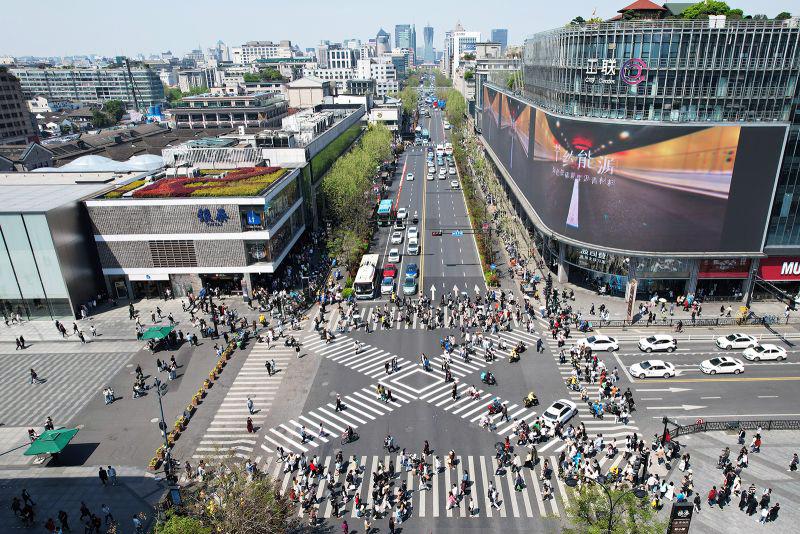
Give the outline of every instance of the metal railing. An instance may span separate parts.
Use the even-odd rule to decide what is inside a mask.
[[[692,434],[700,432],[717,431],[755,430],[760,428],[765,431],[774,430],[800,430],[800,419],[752,420],[716,421],[706,421],[702,419],[698,419],[694,424],[686,425],[682,425],[665,417],[664,424],[671,425],[670,432],[670,436],[674,438],[679,436]]]
[[[684,328],[697,327],[757,326],[762,325],[766,326],[776,324],[790,324],[795,325],[800,324],[800,319],[786,319],[776,315],[764,315],[745,318],[733,317],[721,317],[686,319],[669,318],[665,320],[658,318],[650,323],[644,318],[632,321],[625,319],[614,319],[606,320],[587,318],[593,329],[604,328],[625,328],[629,327],[644,328],[650,327],[661,328],[667,327],[675,328],[680,320]]]

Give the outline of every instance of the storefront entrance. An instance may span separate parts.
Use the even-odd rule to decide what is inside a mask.
[[[201,274],[200,277],[204,288],[215,290],[219,290],[221,294],[230,295],[242,295],[242,288],[241,284],[243,276],[242,274]]]
[[[165,290],[172,287],[169,281],[157,280],[151,280],[149,281],[133,281],[131,282],[135,299],[136,298],[153,299],[165,299]]]

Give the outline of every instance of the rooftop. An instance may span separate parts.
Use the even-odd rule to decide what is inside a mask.
[[[138,183],[131,182],[105,194],[105,199],[116,198],[128,194],[126,198],[177,198],[200,197],[243,197],[260,196],[287,174],[288,170],[278,167],[250,167],[230,170],[220,170],[216,169],[200,170],[200,176],[185,178],[162,178],[151,182],[145,181]]]
[[[3,199],[0,212],[15,213],[43,213],[67,204],[92,197],[117,184],[122,184],[147,174],[142,172],[119,173],[104,172],[100,173],[17,173],[0,174],[0,195]]]

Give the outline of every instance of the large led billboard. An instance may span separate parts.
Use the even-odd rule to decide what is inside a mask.
[[[674,253],[757,252],[761,249],[787,126],[783,125],[675,125],[566,118],[547,113],[504,93],[484,86],[483,135],[543,224],[552,232],[591,245],[629,251]]]

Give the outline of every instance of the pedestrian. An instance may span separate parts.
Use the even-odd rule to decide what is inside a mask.
[[[249,433],[254,433],[254,429],[253,422],[251,417],[249,417],[248,416],[246,426],[248,434]]]
[[[79,520],[83,521],[84,517],[90,517],[90,512],[88,507],[85,502],[81,501],[80,511],[81,513]]]
[[[84,337],[83,331],[78,330],[78,336],[82,344],[86,344],[85,335]]]
[[[768,516],[768,521],[773,522],[777,520],[778,514],[780,509],[780,505],[777,501],[774,506],[770,508]]]
[[[97,336],[97,330],[95,325],[90,325],[90,331],[91,335],[93,338]]]
[[[798,454],[794,452],[792,459],[790,463],[789,470],[793,472],[798,470],[798,463],[800,463],[800,458],[798,458]]]
[[[37,384],[41,383],[41,379],[39,379],[38,375],[32,367],[30,370],[30,384]]]
[[[31,497],[26,488],[23,488],[21,495],[24,503],[32,507],[36,505],[35,502],[33,502]]]
[[[394,518],[391,514],[389,517],[388,524],[388,530],[389,534],[395,534],[396,532],[395,522]]]
[[[106,486],[108,481],[108,475],[106,470],[101,466],[99,469],[98,474],[100,480],[103,486]]]
[[[54,520],[53,520],[51,516],[46,522],[44,526],[44,527],[47,531],[51,533],[55,533],[56,528]]]
[[[15,338],[16,347],[15,350],[20,350],[22,347],[19,338],[17,338],[19,337]]]
[[[133,526],[134,530],[134,534],[138,534],[142,532],[142,523],[137,514],[134,514],[132,518]]]
[[[115,469],[111,465],[107,466],[107,472],[109,479],[114,487],[117,485],[117,473]]]
[[[768,517],[769,512],[767,508],[762,508],[760,514],[760,518],[759,520],[760,524],[766,524]]]
[[[544,344],[542,338],[538,338],[536,344],[536,352],[539,353],[543,353],[544,351]]]
[[[60,509],[57,516],[59,521],[60,527],[63,531],[71,531],[68,522],[68,516],[66,512]]]
[[[701,499],[700,495],[696,493],[693,502],[695,510],[696,513],[700,513],[701,509]]]
[[[713,486],[711,490],[709,490],[707,497],[707,501],[709,506],[712,507],[716,503],[717,495],[717,490],[716,486]]]
[[[268,376],[272,376],[272,369],[271,364],[269,360],[268,359],[265,363],[265,366],[267,370],[268,374]]]
[[[254,415],[254,403],[250,396],[247,397],[247,402],[246,404],[250,415]]]
[[[350,530],[349,531],[349,526],[346,520],[343,520],[342,525],[341,523],[342,534],[349,534]]]
[[[104,514],[104,519],[107,526],[109,526],[114,523],[114,519],[109,506],[103,503],[101,506],[102,513]]]

